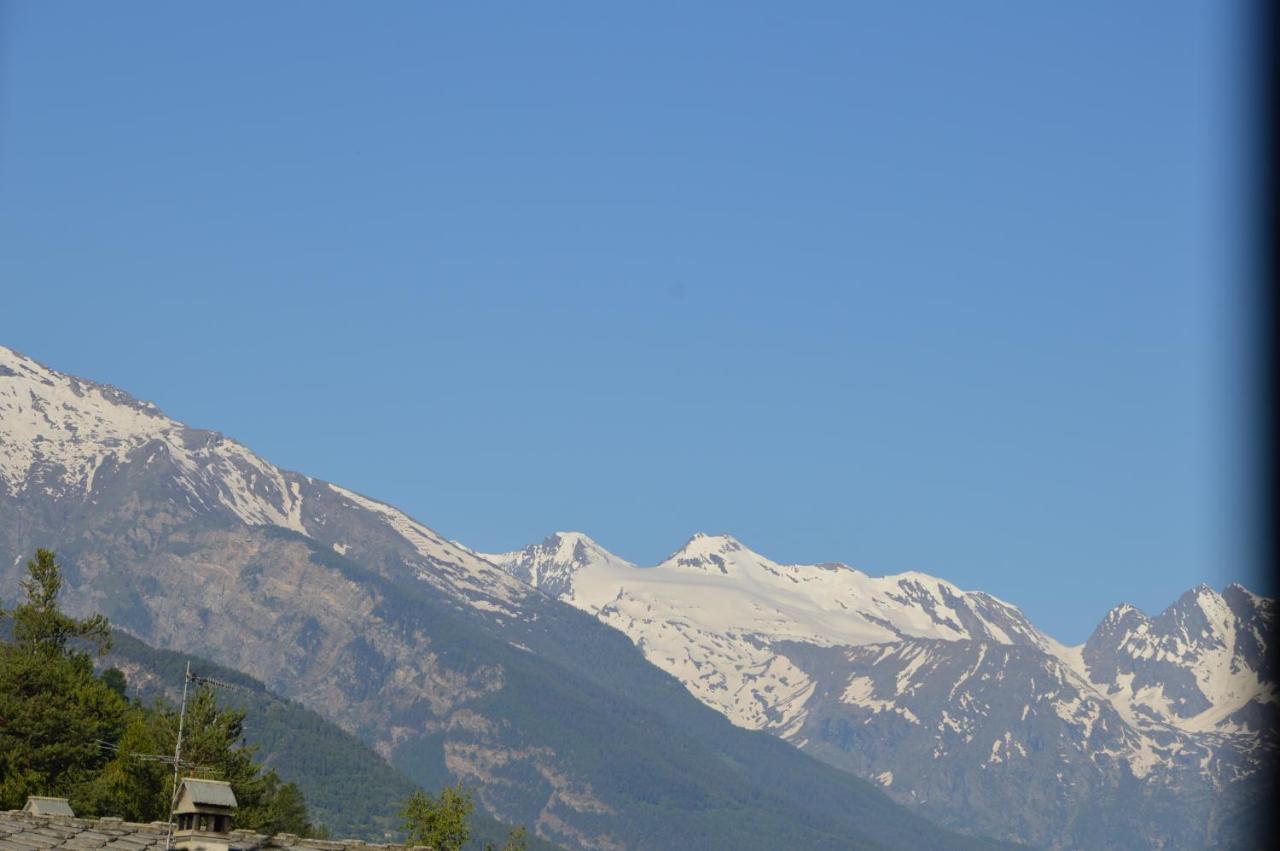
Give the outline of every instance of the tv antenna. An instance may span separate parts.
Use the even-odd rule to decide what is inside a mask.
[[[101,740],[95,740],[98,747],[113,754],[126,756],[140,761],[161,763],[170,765],[174,764],[174,757],[170,755],[132,753],[121,749],[119,745]],[[211,766],[199,765],[182,761],[181,768],[207,772],[216,772],[218,768]]]
[[[182,762],[181,755],[189,685],[193,683],[250,694],[255,690],[209,677],[198,676],[191,672],[191,664],[188,659],[185,671],[177,737],[173,757],[158,757],[154,760],[173,764],[174,770],[173,784],[165,846],[165,851],[171,851],[174,825],[174,816],[179,788],[180,772],[182,768],[191,768],[199,770],[203,767]]]

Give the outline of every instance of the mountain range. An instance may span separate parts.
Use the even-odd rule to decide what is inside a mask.
[[[896,803],[873,784],[814,759],[769,735],[741,729],[691,696],[678,681],[646,661],[625,635],[532,587],[384,503],[308,476],[281,470],[222,434],[187,427],[121,390],[60,373],[0,347],[0,580],[0,594],[16,597],[23,563],[39,545],[55,548],[65,571],[65,606],[74,613],[98,611],[151,646],[193,654],[244,672],[363,739],[415,782],[431,788],[459,780],[475,788],[478,805],[500,821],[526,824],[540,837],[566,847],[602,849],[685,847],[724,848],[987,848],[998,843],[959,835]]]
[[[641,568],[620,559],[583,534],[564,532],[519,551],[483,556],[511,574],[627,633],[652,663],[675,675],[697,697],[745,728],[766,730],[825,761],[882,784],[890,794],[942,823],[1038,845],[1200,847],[1246,840],[1249,821],[1269,783],[1278,695],[1267,646],[1275,624],[1274,602],[1231,584],[1220,594],[1203,585],[1188,592],[1155,619],[1126,604],[1114,608],[1083,645],[1069,648],[1040,632],[1017,608],[986,593],[961,590],[947,581],[916,572],[874,578],[844,564],[782,565],[752,551],[729,535],[697,535],[658,566]]]
[[[1275,604],[1238,586],[1192,589],[1158,617],[1118,606],[1080,648],[1057,644],[1010,604],[917,572],[874,578],[841,564],[782,565],[756,554],[729,536],[697,536],[656,568],[635,567],[578,533],[561,533],[516,553],[484,554],[448,539],[393,507],[348,489],[279,468],[222,434],[188,427],[119,389],[63,374],[0,346],[0,557],[0,595],[14,596],[25,558],[39,545],[56,548],[66,571],[69,609],[100,612],[154,646],[199,655],[246,673],[360,737],[416,783],[467,782],[494,818],[529,824],[543,839],[576,848],[966,848],[1014,844],[1093,848],[1247,846],[1273,781],[1275,678],[1270,656]]]

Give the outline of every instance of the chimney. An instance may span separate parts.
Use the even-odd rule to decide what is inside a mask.
[[[237,803],[229,782],[192,778],[186,778],[181,783],[175,808],[176,826],[174,833],[174,847],[180,851],[230,851],[232,819]]]
[[[28,797],[22,811],[29,814],[45,816],[61,816],[74,817],[74,813],[67,799],[32,795]]]

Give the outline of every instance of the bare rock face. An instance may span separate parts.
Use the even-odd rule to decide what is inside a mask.
[[[1170,724],[1185,731],[1260,736],[1267,727],[1261,721],[1276,709],[1274,669],[1268,658],[1267,643],[1275,631],[1274,601],[1252,594],[1239,585],[1230,585],[1221,595],[1203,584],[1187,592],[1157,617],[1151,618],[1131,606],[1120,606],[1109,614],[1083,647],[1082,657],[1091,681],[1101,687],[1139,724]]]

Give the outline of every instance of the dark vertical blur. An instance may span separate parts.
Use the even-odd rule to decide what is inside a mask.
[[[1239,179],[1246,182],[1241,196],[1249,206],[1246,268],[1250,278],[1250,297],[1244,301],[1244,309],[1251,311],[1244,324],[1248,334],[1248,383],[1255,394],[1248,412],[1251,479],[1249,531],[1254,539],[1252,552],[1260,572],[1268,572],[1272,590],[1280,586],[1272,533],[1274,509],[1280,505],[1280,491],[1272,442],[1277,426],[1275,412],[1275,274],[1277,270],[1275,253],[1276,211],[1272,188],[1275,115],[1273,81],[1275,75],[1272,27],[1276,19],[1271,0],[1250,2],[1249,30],[1243,37],[1247,70],[1243,95],[1248,101],[1244,113],[1251,124],[1243,135],[1245,148]],[[1277,818],[1273,803],[1254,802],[1254,841],[1259,849],[1272,846]],[[1261,788],[1276,798],[1276,781],[1280,774],[1273,751],[1271,764],[1263,767],[1270,779]],[[1275,640],[1268,641],[1270,671],[1280,670]],[[1263,741],[1275,741],[1280,729],[1262,730]],[[1262,723],[1275,723],[1272,713]]]
[[[1246,184],[1242,196],[1250,206],[1246,220],[1249,224],[1247,269],[1251,279],[1250,296],[1244,307],[1251,312],[1244,323],[1249,333],[1249,379],[1255,393],[1251,412],[1250,452],[1253,472],[1250,531],[1254,538],[1254,553],[1261,571],[1270,571],[1271,587],[1280,587],[1271,528],[1274,507],[1280,505],[1280,484],[1277,480],[1272,436],[1279,424],[1275,423],[1275,298],[1273,289],[1277,267],[1275,253],[1276,213],[1272,189],[1275,112],[1272,84],[1275,75],[1272,28],[1276,18],[1271,0],[1259,0],[1250,4],[1249,30],[1244,39],[1248,68],[1244,96],[1249,100],[1245,112],[1250,125],[1244,136],[1243,167],[1238,171]]]

